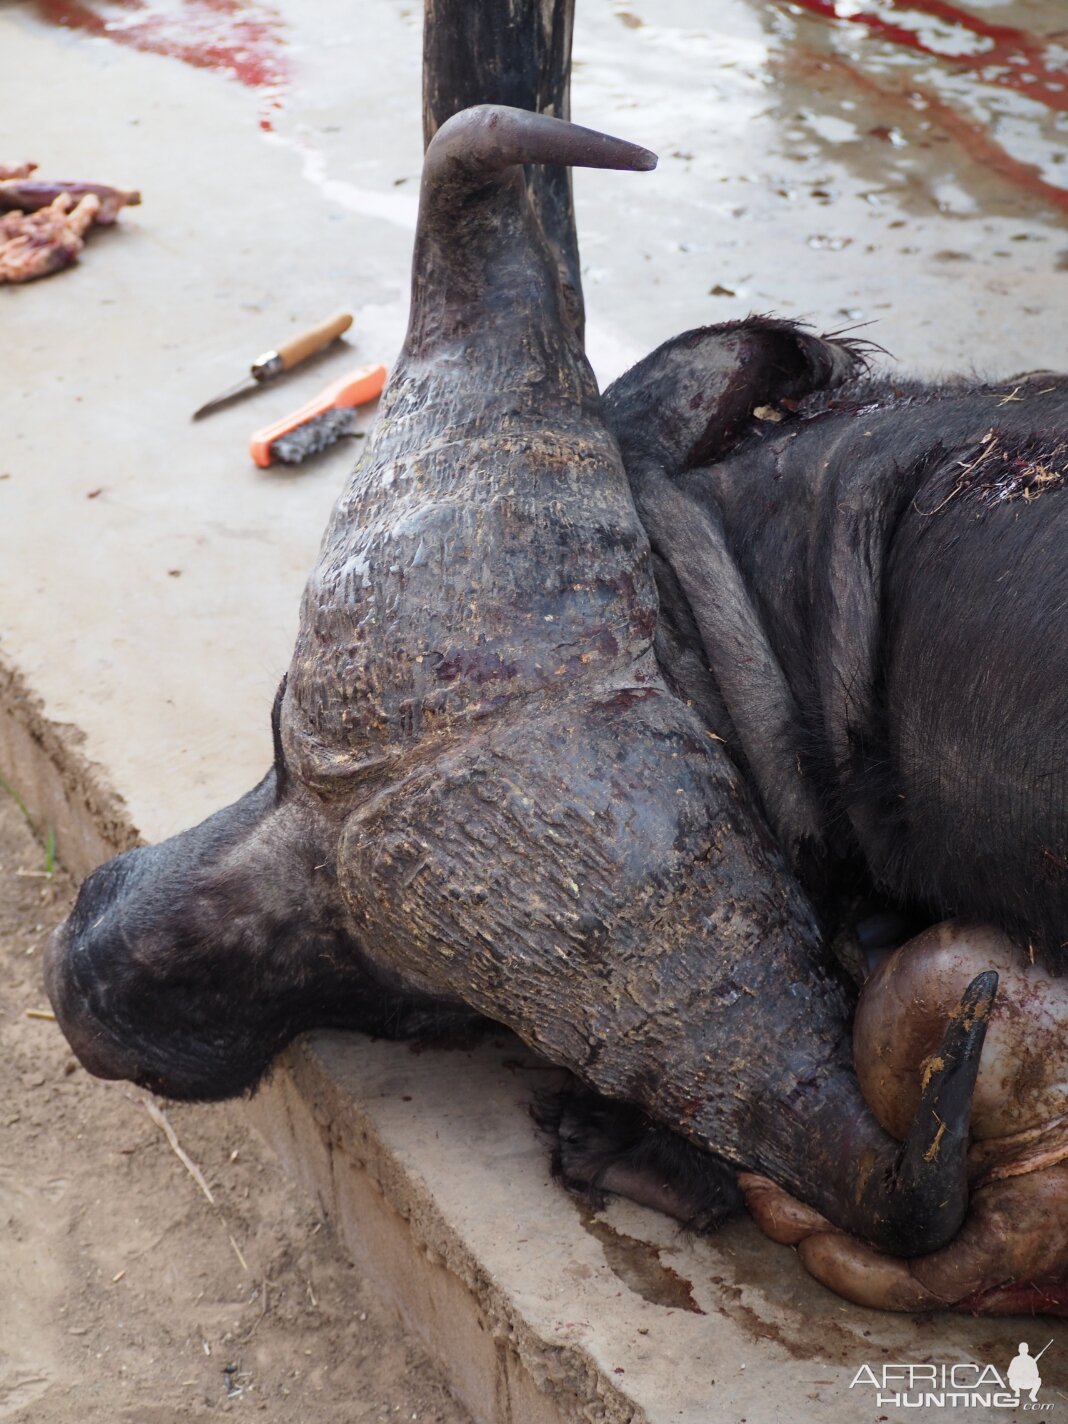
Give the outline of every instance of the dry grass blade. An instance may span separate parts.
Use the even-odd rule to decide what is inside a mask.
[[[237,1243],[232,1234],[228,1233],[228,1238],[243,1270],[247,1273],[249,1269],[247,1262]]]
[[[215,1207],[215,1199],[201,1171],[180,1145],[173,1128],[163,1111],[149,1097],[143,1097],[142,1101],[149,1116],[162,1131],[175,1154],[192,1177],[210,1204]]]
[[[269,1306],[268,1288],[269,1284],[267,1277],[265,1276],[263,1281],[261,1301],[261,1312],[250,1328],[246,1335],[241,1338],[245,1344],[251,1339],[267,1314]]]
[[[24,1016],[31,1019],[55,1022],[56,1015],[51,1010],[41,1009],[29,1008],[24,1011]]]
[[[216,1212],[225,1227],[225,1219],[200,1169],[192,1160],[182,1147],[173,1128],[165,1114],[155,1101],[146,1095],[140,1099],[150,1117],[163,1132],[171,1148],[198,1186],[208,1202]],[[228,1240],[243,1270],[249,1272],[248,1263],[233,1235],[227,1230]]]

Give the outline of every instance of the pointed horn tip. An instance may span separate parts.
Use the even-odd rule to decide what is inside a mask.
[[[999,981],[999,976],[996,970],[987,970],[976,976],[968,985],[962,994],[958,1008],[951,1018],[951,1023],[955,1020],[960,1022],[966,1033],[971,1031],[977,1024],[984,1023],[988,1020],[996,998]]]
[[[968,985],[948,1021],[940,1047],[924,1067],[921,1100],[900,1153],[896,1170],[898,1207],[887,1212],[887,1201],[879,1203],[881,1217],[878,1248],[900,1256],[924,1255],[948,1243],[963,1222],[968,1200],[966,1156],[973,1093],[988,1022],[998,986],[998,973],[990,969],[976,976]]]
[[[593,132],[594,138],[604,140],[606,150],[601,154],[597,154],[592,149],[583,162],[579,162],[576,166],[602,167],[625,171],[646,172],[655,170],[658,165],[658,155],[635,144],[593,131],[586,132]]]
[[[963,996],[967,1001],[974,1001],[991,1000],[995,997],[999,983],[999,973],[993,969],[988,969],[975,977],[968,985]]]
[[[492,171],[520,163],[548,163],[569,166],[649,172],[657,167],[658,155],[634,143],[554,117],[512,107],[483,104],[455,113],[438,130],[427,149],[426,164],[435,169],[448,155],[472,165],[473,170]]]

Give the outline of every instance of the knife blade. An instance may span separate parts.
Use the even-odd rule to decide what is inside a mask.
[[[253,361],[248,375],[232,387],[208,401],[196,410],[191,417],[195,422],[248,392],[288,371],[337,340],[353,323],[352,313],[340,312],[269,351],[265,352]]]

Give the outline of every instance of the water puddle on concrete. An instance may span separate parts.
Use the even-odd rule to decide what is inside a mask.
[[[711,87],[715,91],[739,57],[726,41],[737,27],[730,12],[747,9],[765,36],[765,49],[748,37],[748,61],[779,99],[774,109],[782,135],[781,156],[798,160],[834,153],[874,181],[900,187],[923,171],[937,207],[962,213],[980,199],[984,211],[998,182],[1068,212],[1068,17],[1061,0],[1032,0],[1028,6],[972,0],[969,6],[934,0],[736,0],[715,17],[716,34],[697,28],[712,16],[703,6],[674,0],[657,7],[637,2],[614,7],[614,17],[634,33],[634,43],[685,40],[673,57],[678,69],[719,63]],[[284,49],[303,29],[300,9],[258,0],[34,0],[35,13],[53,24],[220,72],[264,94],[259,123],[267,131],[295,77]],[[708,97],[729,126],[730,84]],[[889,172],[878,151],[883,144],[904,150]],[[1003,190],[999,204],[1012,200]]]
[[[418,211],[417,193],[403,193],[357,185],[332,175],[325,152],[311,143],[304,135],[296,136],[270,131],[265,135],[268,142],[298,155],[301,162],[301,177],[318,189],[329,203],[357,215],[375,217],[393,223],[409,232],[414,232]]]
[[[627,0],[606,11],[587,0],[577,3],[576,96],[580,99],[590,69],[605,93],[623,83],[655,142],[658,106],[686,112],[695,81],[700,83],[700,108],[711,132],[737,135],[739,157],[753,147],[752,170],[758,187],[778,169],[776,196],[799,208],[836,203],[836,168],[842,164],[870,207],[965,217],[981,214],[1060,222],[1068,211],[1068,18],[1062,0],[1031,0],[1028,6],[988,0],[728,0],[710,10],[691,0]],[[259,126],[271,133],[284,105],[296,122],[304,176],[334,201],[354,212],[408,222],[415,202],[382,202],[365,190],[341,190],[299,120],[301,111],[351,92],[352,75],[326,73],[317,61],[323,40],[321,23],[288,0],[32,0],[35,13],[53,24],[221,73],[260,92]],[[814,232],[811,239],[837,252],[854,241],[853,235]],[[371,5],[364,22],[385,34],[393,18]],[[665,144],[667,162],[692,155]],[[326,0],[325,11],[343,21],[338,0]]]
[[[579,1209],[582,1227],[602,1245],[606,1262],[615,1275],[631,1290],[652,1304],[704,1314],[694,1299],[691,1284],[675,1271],[661,1262],[658,1248],[651,1243],[617,1231],[587,1207]]]
[[[972,362],[987,374],[1062,364],[1060,272],[1068,268],[1068,13],[1061,0],[1034,0],[1027,7],[989,0],[730,0],[705,8],[690,0],[617,0],[608,12],[577,0],[573,110],[594,122],[602,116],[659,154],[653,221],[641,192],[594,174],[575,175],[587,301],[593,316],[625,291],[630,326],[644,325],[658,339],[688,327],[769,310],[832,330],[860,324],[906,368],[932,376]],[[587,193],[617,216],[599,230],[583,220]],[[640,209],[644,222],[627,227],[628,203]]]
[[[784,154],[802,157],[835,154],[873,182],[931,197],[938,210],[963,216],[974,210],[1005,211],[1021,194],[1068,212],[1068,14],[1058,0],[1037,0],[1025,8],[1010,4],[956,6],[940,0],[784,0],[760,9],[769,40],[768,65],[781,81]],[[899,150],[891,167],[879,156],[882,144]],[[1018,26],[1023,13],[1029,27]]]

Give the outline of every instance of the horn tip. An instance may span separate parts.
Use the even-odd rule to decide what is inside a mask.
[[[996,970],[986,970],[975,977],[968,985],[961,998],[959,1012],[966,1018],[973,1022],[985,1022],[993,1008],[999,984],[999,976]]]

